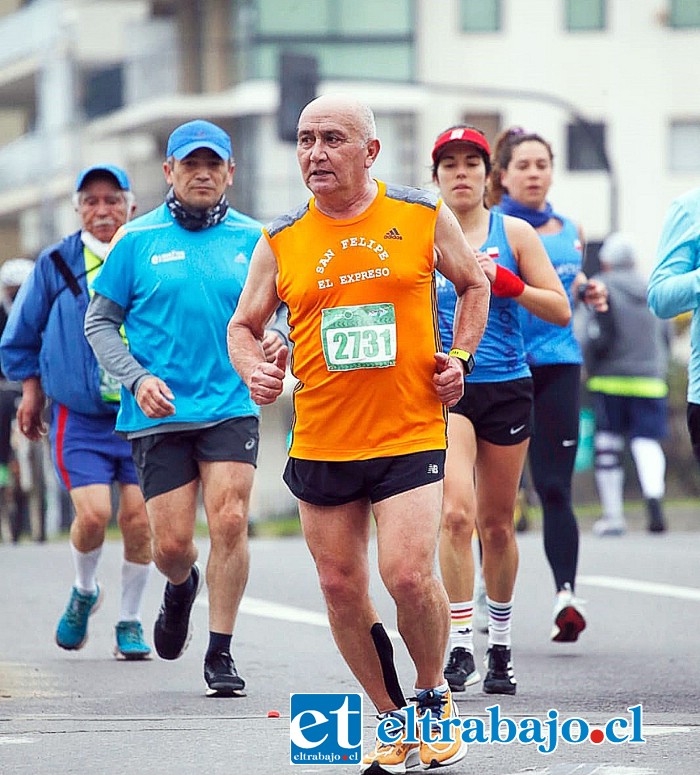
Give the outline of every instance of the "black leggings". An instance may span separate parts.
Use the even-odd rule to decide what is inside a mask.
[[[688,403],[687,408],[687,424],[690,436],[693,452],[698,463],[700,464],[700,404]]]
[[[544,543],[545,552],[558,590],[567,582],[574,589],[578,558],[579,532],[572,505],[572,479],[577,448],[579,421],[580,367],[576,364],[557,364],[531,367],[534,390],[534,411],[533,431],[529,451],[530,468],[534,486],[542,506]]]
[[[22,394],[21,384],[3,382],[0,386],[0,465],[8,465],[11,455],[11,439],[12,423],[15,417],[18,404]]]

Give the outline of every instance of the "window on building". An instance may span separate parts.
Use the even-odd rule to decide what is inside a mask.
[[[589,31],[604,30],[606,26],[606,0],[565,0],[565,26],[568,31]]]
[[[670,12],[669,23],[671,27],[684,28],[696,28],[700,27],[700,0],[670,0]]]
[[[700,119],[693,120],[672,121],[670,125],[670,143],[669,166],[671,172],[700,172]]]
[[[316,57],[319,64],[319,73],[322,78],[380,78],[396,80],[411,80],[414,76],[414,0],[382,0],[381,15],[376,12],[377,0],[285,0],[284,4],[276,0],[253,0],[254,18],[250,39],[247,43],[249,52],[248,69],[252,76],[270,78],[276,76],[279,55],[282,51]]]
[[[485,135],[492,148],[496,137],[500,131],[502,126],[502,118],[500,114],[494,113],[483,113],[467,112],[462,115],[462,119],[464,123],[475,127],[481,130]]]
[[[341,78],[366,79],[386,79],[400,81],[411,80],[414,72],[412,47],[404,44],[376,43],[364,43],[360,45],[346,41],[335,43],[296,43],[292,44],[272,43],[261,44],[255,48],[255,59],[252,64],[254,77],[269,78],[277,78],[279,56],[282,51],[292,53],[315,56],[319,65],[319,78],[324,79]]]
[[[266,35],[303,35],[307,37],[319,34],[359,34],[376,36],[388,33],[411,33],[413,25],[412,3],[407,0],[382,0],[381,14],[377,14],[377,0],[286,0],[282,3],[277,0],[256,0],[258,33]]]
[[[121,66],[114,66],[86,73],[84,80],[84,110],[86,118],[91,119],[114,111],[123,106],[124,102],[124,74]]]
[[[601,123],[588,122],[581,120],[567,125],[567,169],[574,171],[585,171],[604,170],[608,169],[608,164],[605,146],[605,125]]]
[[[501,29],[501,0],[460,0],[460,26],[462,31],[470,33],[497,32]]]

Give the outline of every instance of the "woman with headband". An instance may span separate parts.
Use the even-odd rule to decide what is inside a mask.
[[[578,555],[579,531],[573,510],[571,489],[578,438],[580,377],[582,354],[571,324],[563,328],[556,327],[522,309],[520,317],[534,388],[534,426],[529,455],[532,478],[542,506],[545,552],[554,577],[556,592],[551,640],[555,642],[575,642],[587,623],[581,603],[574,595]],[[552,180],[553,154],[550,144],[539,135],[514,128],[502,133],[496,141],[489,187],[489,202],[502,213],[524,219],[534,227],[567,293],[571,308],[576,298],[601,311],[607,310],[607,291],[600,281],[587,279],[581,270],[584,240],[582,230],[569,219],[555,212],[547,199]]]
[[[443,580],[450,600],[451,614],[450,652],[444,676],[454,692],[481,680],[474,663],[472,626],[474,567],[471,543],[474,526],[478,527],[483,549],[483,568],[489,611],[489,635],[483,691],[493,694],[515,694],[516,682],[512,665],[510,628],[513,592],[519,559],[512,516],[530,435],[532,384],[519,323],[520,307],[560,327],[569,323],[571,313],[566,294],[534,229],[521,220],[489,211],[483,202],[490,165],[490,149],[484,134],[471,126],[457,126],[440,133],[434,145],[432,175],[443,199],[456,216],[468,241],[475,247],[480,264],[491,283],[492,298],[486,330],[474,356],[452,352],[467,361],[465,371],[468,375],[463,399],[450,410],[439,557]],[[449,282],[438,273],[436,277],[442,346],[449,352],[456,295]]]

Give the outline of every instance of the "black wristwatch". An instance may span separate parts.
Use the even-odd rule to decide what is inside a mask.
[[[462,362],[464,369],[464,375],[465,377],[471,374],[475,365],[475,361],[473,355],[468,351],[457,348],[454,348],[449,351],[448,355],[456,358]]]

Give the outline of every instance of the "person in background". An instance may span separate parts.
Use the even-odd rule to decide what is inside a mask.
[[[191,609],[204,581],[194,537],[200,483],[211,544],[206,571],[209,600],[209,643],[203,660],[208,696],[241,696],[245,687],[231,654],[232,634],[249,571],[248,510],[258,450],[258,409],[241,379],[230,368],[224,333],[246,280],[251,253],[261,233],[261,224],[230,207],[225,193],[233,181],[235,166],[230,136],[222,128],[208,121],[196,120],[177,126],[170,135],[162,171],[170,187],[163,204],[124,227],[116,236],[107,259],[94,284],[95,293],[86,317],[85,332],[102,366],[121,383],[122,403],[115,428],[130,440],[152,528],[155,566],[168,578],[154,629],[154,645],[160,658],[173,661],[183,655],[192,635]],[[129,343],[128,349],[118,332],[122,323]],[[277,349],[273,332],[267,349]]]
[[[10,464],[12,453],[12,427],[18,403],[22,394],[21,384],[7,380],[0,369],[0,531],[4,538],[8,537],[17,543],[21,532],[21,516],[17,512],[12,483],[13,477],[10,470]],[[35,262],[26,258],[14,258],[4,261],[0,267],[0,338],[4,331],[12,306],[22,284],[32,272]]]
[[[534,389],[533,435],[530,442],[529,459],[533,483],[542,507],[545,552],[553,574],[556,593],[550,639],[555,642],[574,642],[587,625],[582,602],[574,595],[579,545],[579,531],[572,504],[572,480],[578,439],[580,386],[582,354],[571,323],[564,327],[556,326],[520,308],[521,323]],[[568,218],[554,211],[547,198],[552,181],[553,153],[550,144],[538,134],[526,132],[520,128],[511,128],[498,135],[493,152],[487,202],[504,214],[522,218],[535,228],[568,295],[572,310],[578,298],[599,309],[605,309],[606,288],[597,280],[588,281],[581,269],[584,239],[581,229]]]
[[[624,472],[622,458],[627,438],[648,512],[648,530],[656,534],[666,529],[663,512],[666,460],[660,442],[667,434],[667,370],[670,333],[667,326],[653,316],[647,305],[646,282],[638,272],[634,244],[628,235],[617,232],[606,237],[599,254],[601,277],[608,290],[608,308],[605,312],[583,311],[586,318],[581,341],[588,377],[587,386],[592,396],[596,422],[595,443],[595,477],[604,516],[592,526],[594,533],[601,536],[622,534],[627,529],[623,508]]]
[[[511,618],[518,557],[513,514],[530,435],[532,403],[532,381],[526,360],[518,310],[520,306],[557,325],[568,325],[571,315],[567,296],[535,230],[525,221],[489,211],[484,204],[487,177],[491,167],[489,143],[475,127],[461,125],[449,128],[438,135],[432,151],[432,176],[445,203],[455,215],[469,244],[479,247],[476,256],[492,286],[487,328],[474,356],[474,371],[466,377],[464,397],[449,410],[448,443],[439,548],[440,570],[450,602],[451,624],[449,660],[443,674],[454,692],[480,680],[473,656],[474,565],[471,538],[477,526],[482,548],[482,564],[489,616],[484,692],[491,694],[516,694],[516,682],[511,655]],[[451,350],[456,295],[453,285],[438,272],[436,278],[441,339],[444,350]]]
[[[651,274],[648,284],[648,304],[653,313],[660,318],[668,319],[687,312],[693,312],[690,332],[691,354],[688,366],[687,411],[687,423],[694,456],[700,466],[700,292],[700,188],[696,188],[675,199],[671,204],[666,214],[657,250],[657,262]]]
[[[304,181],[313,195],[309,202],[272,222],[256,247],[244,293],[229,326],[229,352],[233,365],[250,388],[253,399],[261,405],[273,403],[282,392],[286,351],[271,364],[266,360],[260,343],[266,321],[281,300],[287,304],[293,346],[292,373],[299,381],[294,393],[295,420],[284,480],[298,500],[302,528],[317,569],[335,641],[346,662],[382,718],[391,717],[406,730],[405,701],[393,663],[391,643],[369,595],[368,545],[372,515],[376,523],[379,567],[383,581],[396,604],[398,628],[416,669],[415,689],[418,715],[432,714],[455,730],[450,741],[407,741],[403,732],[389,745],[379,739],[361,762],[362,773],[402,773],[416,758],[424,769],[457,763],[466,755],[457,708],[442,672],[449,627],[449,602],[435,569],[446,442],[446,411],[463,395],[464,379],[486,323],[489,284],[453,215],[432,193],[377,181],[370,172],[380,150],[373,113],[367,105],[343,95],[323,95],[304,107],[298,122],[297,158]],[[434,297],[435,265],[455,285],[457,298],[451,354],[441,353]]]
[[[96,578],[107,526],[112,518],[112,484],[119,488],[118,522],[124,546],[121,583],[121,613],[116,628],[115,656],[133,661],[150,658],[151,650],[144,639],[141,621],[141,605],[151,567],[151,540],[146,512],[128,443],[114,435],[115,420],[120,406],[118,387],[99,366],[82,331],[89,298],[89,284],[103,263],[111,239],[135,212],[136,204],[126,172],[117,166],[102,164],[83,169],[76,181],[74,203],[82,228],[46,249],[38,257],[35,268],[21,288],[13,306],[0,343],[1,366],[7,378],[22,382],[22,398],[16,414],[20,431],[30,440],[38,440],[46,431],[43,414],[47,397],[51,400],[49,434],[53,460],[60,483],[69,493],[75,512],[70,532],[70,544],[76,576],[70,599],[56,630],[56,643],[62,648],[74,651],[84,646],[88,636],[88,621],[102,603],[104,587]]]

